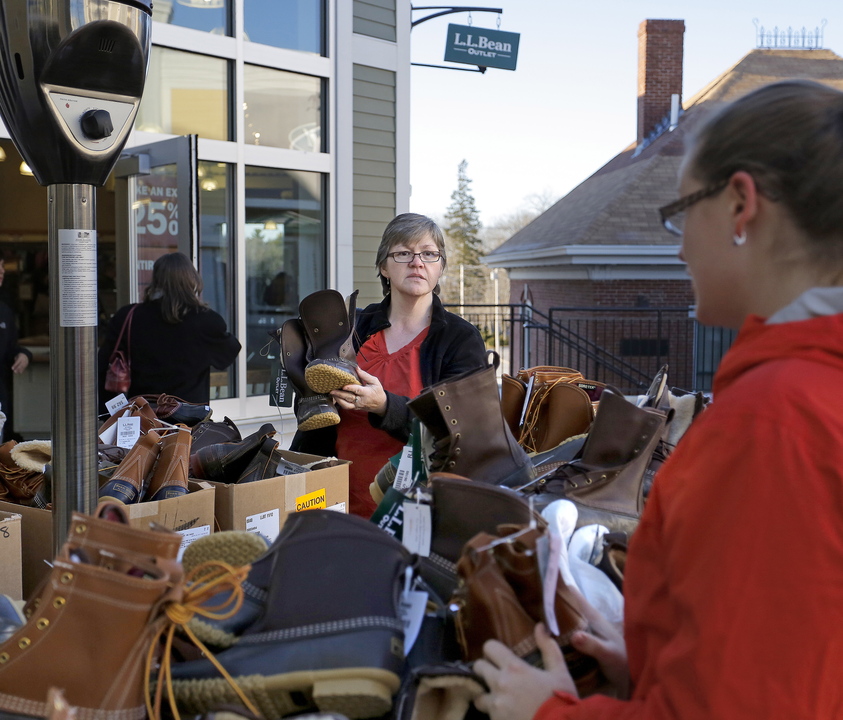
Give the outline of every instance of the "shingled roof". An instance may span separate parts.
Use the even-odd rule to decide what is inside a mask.
[[[546,261],[553,249],[572,245],[585,246],[639,245],[644,246],[675,245],[676,239],[667,233],[660,224],[657,208],[675,199],[678,174],[687,134],[706,115],[719,106],[763,85],[785,79],[812,79],[843,89],[843,59],[830,50],[778,50],[757,49],[750,52],[736,64],[687,101],[676,128],[659,136],[636,155],[636,145],[630,145],[554,205],[487,256],[489,264],[505,267],[507,256],[536,252]]]

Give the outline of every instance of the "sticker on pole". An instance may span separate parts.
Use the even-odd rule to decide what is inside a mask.
[[[97,234],[93,229],[59,229],[60,315],[60,327],[96,327],[98,323],[97,308],[97,258],[96,254]]]

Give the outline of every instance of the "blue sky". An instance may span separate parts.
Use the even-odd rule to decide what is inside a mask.
[[[707,2],[630,0],[579,1],[567,0],[501,0],[477,5],[502,8],[500,30],[521,33],[517,71],[489,69],[485,74],[412,67],[411,172],[411,211],[442,217],[456,185],[458,163],[466,158],[474,195],[484,225],[517,209],[531,193],[549,193],[561,197],[635,139],[637,116],[637,30],[642,19],[681,19],[686,22],[683,99],[691,96],[757,46],[754,19],[766,28],[817,28],[825,21],[822,46],[843,55],[843,5],[817,0],[754,0],[711,0]],[[442,65],[448,23],[468,24],[468,13],[458,13],[419,24],[412,32],[412,60]],[[471,21],[477,27],[496,28],[497,14],[474,12]],[[414,18],[424,17],[430,11],[414,11]]]

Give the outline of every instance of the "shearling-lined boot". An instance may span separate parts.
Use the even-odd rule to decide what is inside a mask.
[[[430,472],[446,472],[469,477],[478,482],[515,487],[525,484],[534,478],[533,464],[512,434],[502,411],[495,371],[499,362],[497,354],[492,352],[494,363],[436,383],[408,402],[408,406],[434,437],[434,452],[430,460]]]
[[[390,710],[404,665],[404,634],[398,607],[405,574],[412,556],[403,545],[364,519],[325,510],[311,510],[290,515],[270,551],[274,557],[264,615],[241,635],[236,645],[215,656],[266,718],[270,720],[317,706],[320,710],[340,712],[351,718],[379,717]],[[230,687],[209,661],[199,660],[173,666],[173,687],[179,707],[189,713],[201,713],[234,699]]]

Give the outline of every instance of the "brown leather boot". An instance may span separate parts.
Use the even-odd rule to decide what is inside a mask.
[[[526,396],[527,385],[521,380],[504,373],[501,379],[501,402],[502,412],[513,437],[520,440],[521,430],[521,422]]]
[[[181,496],[188,493],[189,460],[192,437],[189,428],[185,425],[178,425],[176,429],[169,432],[162,438],[160,452],[156,466],[142,500],[157,501]]]
[[[222,422],[217,422],[210,420],[204,421],[191,428],[192,441],[191,446],[191,454],[194,454],[203,448],[214,444],[232,442],[239,442],[242,438],[239,431],[234,422],[225,416]]]
[[[350,384],[360,384],[357,372],[356,356],[352,342],[354,327],[357,290],[349,296],[348,307],[339,292],[329,289],[312,293],[302,300],[299,307],[300,317],[309,344],[308,363],[305,370],[306,382],[315,393],[324,394]]]
[[[149,430],[139,438],[118,466],[111,477],[99,488],[99,501],[110,500],[126,504],[138,503],[142,495],[147,476],[151,472],[160,452],[159,435],[153,430]]]
[[[182,591],[180,566],[176,563],[167,569],[144,555],[126,551],[116,544],[105,548],[85,542],[85,516],[74,516],[75,523],[67,543],[55,560],[37,607],[28,620],[0,649],[0,709],[40,717],[47,716],[46,700],[51,687],[62,688],[69,704],[77,709],[77,717],[107,720],[140,720],[146,716],[144,687],[145,661],[156,632],[163,621],[162,605],[170,600],[178,600]],[[135,531],[158,537],[155,531]]]
[[[13,452],[17,445],[17,441],[12,440],[0,445],[0,478],[7,493],[6,499],[11,502],[24,505],[30,505],[44,482],[44,474],[34,469],[25,469],[18,464],[13,457]]]
[[[592,402],[587,392],[575,383],[557,381],[540,389],[531,399],[519,441],[528,453],[541,453],[556,447],[568,438],[581,434],[587,431],[594,417]]]
[[[513,436],[502,411],[495,371],[499,362],[497,354],[492,352],[494,363],[435,384],[408,402],[408,406],[435,438],[434,453],[430,460],[430,472],[447,472],[469,477],[478,482],[514,487],[528,483],[534,476],[533,466],[529,458]]]
[[[306,381],[305,370],[307,363],[307,340],[303,324],[297,317],[285,322],[282,327],[280,340],[282,361],[287,375],[298,396],[298,403],[295,410],[298,423],[298,430],[305,431],[336,425],[341,421],[333,397],[327,394],[315,392]]]
[[[109,417],[100,427],[97,435],[101,436],[110,428],[115,425],[120,417],[132,417],[136,416],[141,418],[141,432],[145,433],[150,430],[164,427],[158,419],[153,409],[143,396],[137,396],[131,400],[128,404]]]
[[[573,501],[579,512],[577,527],[594,523],[604,524],[612,531],[634,532],[643,509],[643,483],[646,471],[670,414],[655,408],[639,408],[614,391],[607,390],[602,393],[597,414],[579,457],[561,465],[553,474],[539,482],[526,492],[536,492],[536,505],[540,508],[561,497]]]

